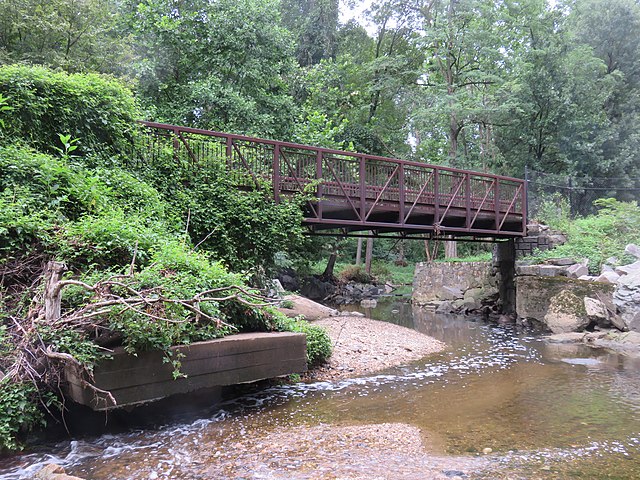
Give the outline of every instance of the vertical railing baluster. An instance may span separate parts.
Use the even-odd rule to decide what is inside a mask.
[[[495,178],[494,199],[494,205],[495,225],[495,229],[496,233],[499,233],[500,227],[500,189],[499,182],[498,178]]]
[[[227,136],[226,141],[226,159],[228,168],[231,169],[233,168],[232,155],[232,138],[231,136]]]
[[[322,199],[323,191],[322,181],[323,171],[323,152],[320,150],[318,150],[316,156],[316,180],[318,181],[317,190],[317,215],[318,219],[322,219],[323,211]]]
[[[359,176],[360,216],[360,221],[364,223],[366,216],[366,174],[365,157],[360,155],[359,160]]]
[[[465,173],[465,197],[466,217],[465,224],[467,229],[470,229],[471,209],[471,182],[470,173]]]
[[[438,224],[440,220],[440,204],[439,181],[439,169],[436,167],[434,167],[434,222],[434,226]]]
[[[399,166],[398,176],[399,190],[399,223],[404,226],[405,220],[405,178],[404,163],[400,163]]]
[[[274,192],[274,199],[277,205],[280,201],[280,190],[281,186],[280,177],[280,144],[278,143],[274,146],[273,152],[272,175],[272,180]]]

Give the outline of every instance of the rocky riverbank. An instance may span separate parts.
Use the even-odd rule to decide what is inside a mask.
[[[333,353],[326,364],[309,372],[309,377],[315,380],[333,380],[341,378],[366,375],[395,366],[410,363],[431,354],[444,350],[446,346],[442,342],[408,328],[357,316],[337,316],[312,322],[327,329],[333,345]]]

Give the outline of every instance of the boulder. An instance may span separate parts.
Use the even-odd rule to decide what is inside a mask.
[[[628,244],[625,248],[625,253],[629,254],[635,257],[636,258],[640,259],[640,247],[634,244]]]
[[[548,236],[548,240],[549,248],[551,249],[564,244],[567,242],[567,237],[563,234],[553,234]]]
[[[579,278],[584,275],[588,275],[589,273],[587,266],[577,263],[570,266],[566,269],[566,273],[568,277],[573,278]]]
[[[542,321],[546,314],[552,298],[566,289],[572,292],[579,298],[584,311],[583,297],[597,298],[601,300],[606,299],[611,300],[614,287],[613,285],[572,279],[567,277],[548,277],[520,276],[515,278],[516,286],[516,310],[519,317]]]
[[[564,290],[551,298],[547,312],[543,319],[543,323],[554,333],[581,332],[590,324],[590,320],[587,316],[583,299],[569,290]]]
[[[609,271],[604,271],[597,277],[595,277],[595,281],[599,282],[608,283],[614,284],[615,282],[616,284],[620,277],[621,276],[612,270],[607,270]]]
[[[611,324],[610,320],[610,316],[606,306],[602,301],[593,298],[587,297],[583,297],[584,305],[587,317],[592,321],[597,322],[598,326],[603,327],[607,327]]]
[[[538,275],[543,276],[566,276],[566,270],[564,267],[552,265],[540,265],[538,268]]]
[[[612,299],[618,309],[621,318],[625,325],[631,330],[636,331],[640,331],[640,269],[620,277],[617,283],[617,288]]]
[[[539,265],[516,265],[516,275],[527,275],[534,276],[539,275]]]
[[[544,338],[546,341],[550,343],[565,344],[578,343],[583,341],[585,334],[581,332],[570,332],[568,333],[562,333],[550,335]]]
[[[635,262],[634,263],[622,266],[616,267],[615,270],[616,273],[621,276],[625,275],[629,275],[635,272],[640,272],[640,260],[639,260]]]
[[[445,314],[453,312],[455,309],[453,305],[450,301],[443,301],[438,304],[436,308],[436,313],[445,313]]]

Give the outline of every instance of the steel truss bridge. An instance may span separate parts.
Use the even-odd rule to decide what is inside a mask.
[[[304,192],[313,196],[304,209],[304,223],[312,234],[326,234],[356,236],[372,236],[399,235],[408,239],[414,236],[432,238],[451,237],[462,240],[486,239],[490,241],[526,236],[526,185],[525,180],[416,162],[224,133],[151,122],[141,122],[145,131],[139,155],[147,163],[168,150],[172,149],[174,160],[192,168],[196,181],[207,181],[197,177],[197,170],[209,162],[224,161],[231,175],[237,175],[239,187],[251,188],[267,180],[272,183],[275,201],[279,202],[282,198]]]

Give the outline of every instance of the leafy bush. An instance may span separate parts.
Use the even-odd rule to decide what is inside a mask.
[[[344,282],[349,282],[351,281],[359,283],[369,283],[373,281],[374,277],[366,272],[365,268],[363,266],[353,265],[348,265],[342,269],[338,275],[339,279]]]
[[[304,333],[306,335],[307,351],[307,363],[310,368],[325,363],[332,353],[332,345],[330,337],[324,328],[310,323],[301,316],[292,319],[282,316],[280,319],[280,330]]]
[[[78,139],[78,155],[103,150],[113,152],[130,152],[132,137],[136,129],[135,121],[138,117],[138,111],[131,91],[120,82],[112,78],[95,74],[70,74],[53,71],[39,66],[9,65],[0,67],[0,94],[9,99],[11,110],[8,115],[3,116],[5,141],[14,141],[21,139],[40,150],[53,153],[56,147],[62,147],[58,134],[66,134]]]
[[[272,188],[266,183],[259,183],[258,187],[243,187],[247,179],[241,176],[230,174],[225,165],[225,159],[214,156],[194,170],[190,162],[175,161],[172,150],[167,150],[148,164],[142,173],[163,195],[175,218],[188,219],[188,232],[194,244],[213,253],[235,271],[255,270],[257,266],[269,269],[275,266],[277,254],[291,251],[303,242],[302,212],[300,199],[282,199],[280,203],[274,203]]]
[[[0,452],[17,450],[22,447],[18,440],[20,434],[31,430],[39,425],[44,426],[46,422],[38,403],[33,401],[33,398],[36,394],[35,387],[29,383],[13,383],[6,380],[0,380]]]
[[[555,257],[570,257],[576,259],[589,258],[589,271],[595,274],[600,272],[601,266],[608,257],[616,256],[621,260],[624,256],[624,248],[629,243],[640,243],[640,209],[636,202],[621,202],[611,198],[598,200],[594,203],[599,209],[597,214],[582,218],[578,218],[568,223],[565,232],[567,234],[568,242],[551,250],[537,253],[531,260],[538,261]]]

